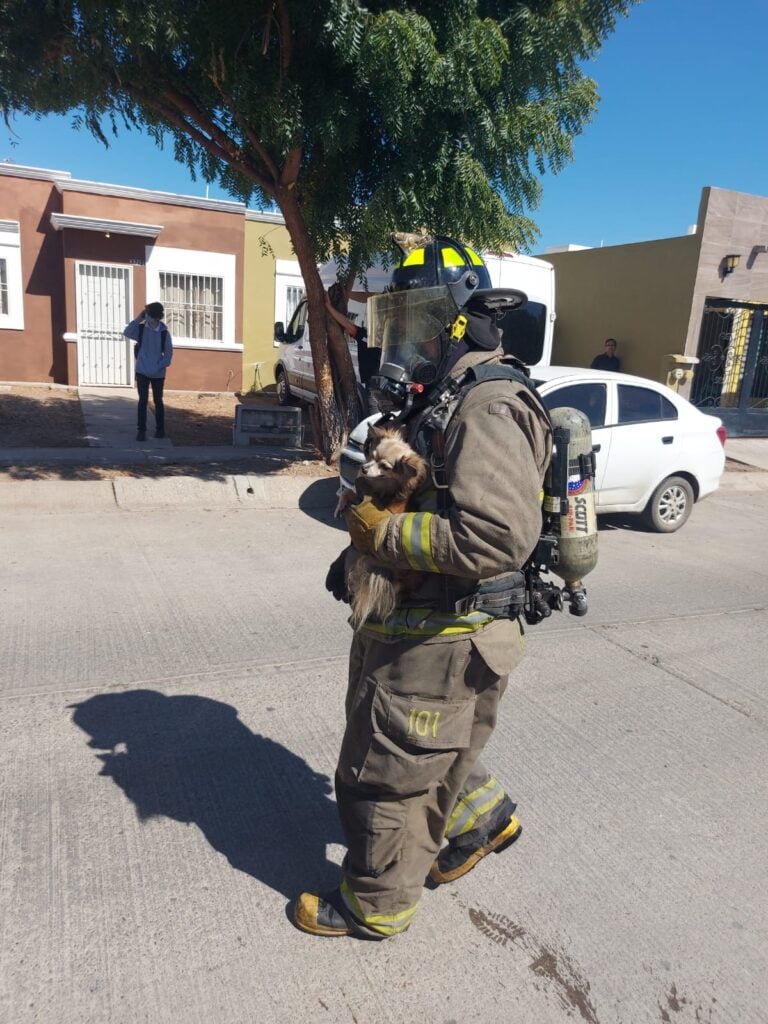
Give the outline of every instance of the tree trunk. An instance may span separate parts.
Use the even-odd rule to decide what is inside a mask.
[[[305,222],[292,188],[279,188],[276,192],[276,199],[281,211],[298,260],[307,295],[309,336],[317,391],[317,403],[322,436],[316,440],[325,460],[330,462],[337,458],[348,431],[359,420],[359,404],[356,378],[346,339],[341,329],[327,317],[325,306],[325,291],[318,271]]]

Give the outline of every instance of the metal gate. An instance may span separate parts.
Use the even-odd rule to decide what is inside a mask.
[[[703,314],[698,353],[699,362],[695,369],[690,398],[691,402],[705,412],[711,412],[722,419],[731,436],[768,436],[768,305],[711,298],[707,297]]]
[[[78,337],[78,380],[81,385],[107,385],[130,386],[132,382],[133,368],[132,344],[122,334],[123,327],[132,319],[132,271],[131,267],[77,262],[76,268],[77,331]]]

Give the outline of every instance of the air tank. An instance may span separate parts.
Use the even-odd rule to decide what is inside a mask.
[[[558,539],[558,558],[551,568],[552,572],[563,579],[571,613],[580,616],[587,613],[586,591],[582,579],[596,567],[598,555],[598,539],[593,487],[594,469],[591,427],[586,416],[575,408],[563,407],[550,410],[554,433],[553,457],[545,478],[543,510],[550,516],[551,529]]]

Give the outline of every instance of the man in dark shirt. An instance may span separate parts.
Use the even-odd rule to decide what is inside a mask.
[[[619,372],[621,368],[620,360],[616,355],[617,341],[612,338],[607,338],[604,344],[604,353],[599,354],[595,357],[590,365],[591,369],[608,370]]]

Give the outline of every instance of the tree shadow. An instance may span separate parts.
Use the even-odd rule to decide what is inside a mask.
[[[150,478],[176,476],[187,476],[202,480],[223,481],[228,475],[278,475],[292,472],[292,467],[298,462],[306,460],[306,453],[261,452],[250,455],[228,454],[220,458],[206,454],[205,460],[191,460],[183,454],[175,454],[171,448],[150,456],[147,461],[127,463],[118,460],[105,449],[101,450],[103,454],[94,454],[97,449],[88,449],[87,463],[78,461],[49,461],[44,457],[37,461],[18,462],[4,456],[0,448],[0,475],[16,480],[54,479],[71,481],[112,479],[116,476],[136,478]],[[316,472],[322,472],[322,463],[318,463]],[[311,487],[311,473],[305,475]]]
[[[166,696],[154,690],[139,690],[100,694],[74,706],[73,722],[90,737],[89,746],[100,751],[101,775],[111,778],[134,804],[140,821],[160,816],[197,826],[211,846],[225,856],[232,867],[261,881],[290,899],[303,889],[331,889],[338,881],[339,867],[326,859],[326,844],[343,842],[329,778],[313,770],[303,759],[268,737],[251,732],[239,719],[235,707],[209,698],[189,695]]]

